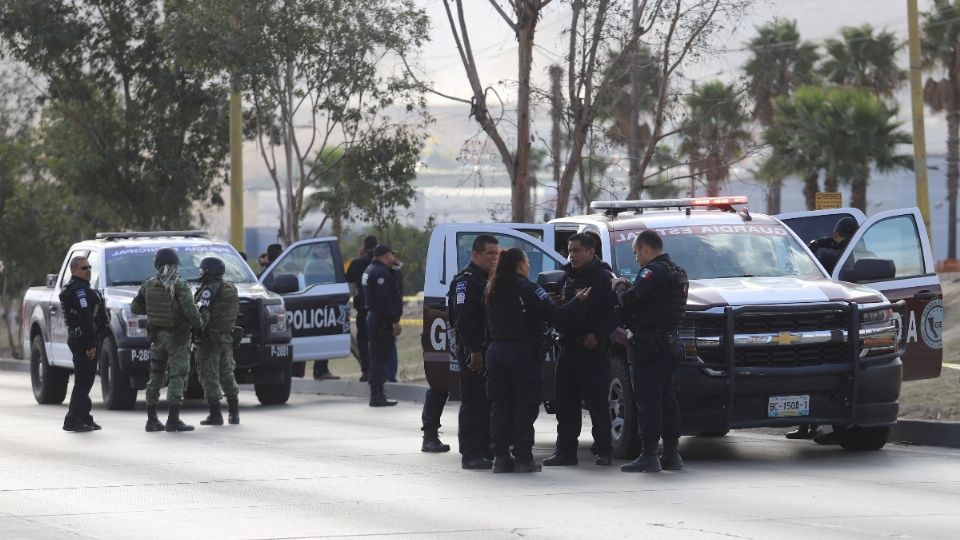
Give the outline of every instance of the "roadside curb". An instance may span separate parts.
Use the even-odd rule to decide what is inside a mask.
[[[910,420],[900,419],[891,432],[890,440],[903,444],[923,446],[936,446],[954,448],[960,448],[960,422],[950,421],[916,420]]]
[[[0,358],[0,370],[6,371],[29,372],[30,368],[29,362],[22,360],[18,360],[6,358]]]
[[[368,383],[355,380],[329,380],[317,381],[307,378],[293,378],[291,391],[295,393],[332,395],[369,398],[369,387]],[[422,402],[429,386],[413,383],[385,383],[385,392],[389,398],[402,401]]]

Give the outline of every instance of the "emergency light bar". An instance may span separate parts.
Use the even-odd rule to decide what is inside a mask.
[[[727,197],[707,197],[689,198],[645,200],[603,201],[595,201],[591,203],[591,208],[595,210],[602,210],[609,214],[615,214],[623,211],[634,210],[640,211],[650,208],[687,208],[696,207],[719,208],[729,208],[733,205],[747,204],[748,200],[747,196],[731,196]]]

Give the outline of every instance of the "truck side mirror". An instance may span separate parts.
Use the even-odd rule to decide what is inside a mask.
[[[896,269],[894,261],[889,259],[871,259],[867,258],[857,260],[854,264],[852,268],[846,268],[842,269],[839,275],[839,280],[856,283],[893,279],[896,275]]]
[[[58,278],[58,274],[48,274],[46,277],[46,286],[49,288],[54,288],[57,280]]]
[[[565,274],[562,270],[555,270],[553,271],[545,271],[538,274],[537,279],[537,284],[549,293],[555,294],[559,294],[562,292],[560,289],[559,283]]]
[[[297,292],[299,289],[299,281],[295,275],[291,274],[281,274],[275,276],[274,279],[263,282],[267,289],[278,294],[285,294]]]

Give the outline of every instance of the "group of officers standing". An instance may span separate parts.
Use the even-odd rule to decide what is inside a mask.
[[[614,277],[610,267],[597,257],[597,241],[589,234],[574,234],[568,241],[569,264],[564,265],[558,301],[530,280],[530,264],[524,251],[514,247],[502,251],[494,235],[478,235],[472,246],[470,264],[454,277],[448,291],[448,321],[450,349],[460,368],[460,400],[458,440],[463,469],[492,470],[496,473],[541,471],[541,465],[533,461],[534,425],[542,399],[542,369],[545,350],[544,324],[552,324],[560,333],[560,351],[556,371],[556,413],[558,424],[555,452],[541,463],[545,466],[577,466],[582,402],[591,414],[594,464],[608,467],[612,462],[611,420],[607,400],[612,336],[621,323],[631,330],[631,371],[642,422],[642,455],[620,469],[626,472],[653,472],[684,467],[677,448],[680,432],[680,414],[673,383],[673,369],[684,353],[676,332],[684,313],[688,287],[687,274],[663,252],[662,238],[654,231],[642,231],[633,242],[633,251],[640,268],[635,281]],[[439,441],[440,416],[448,394],[431,388],[426,395],[422,416],[423,452],[445,452],[451,448]],[[662,439],[663,454],[657,454]]]

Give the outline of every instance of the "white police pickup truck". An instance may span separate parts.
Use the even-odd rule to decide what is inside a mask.
[[[433,232],[429,247],[424,289],[423,347],[425,372],[431,386],[457,393],[457,365],[450,362],[446,338],[446,292],[452,276],[468,262],[473,239],[480,234],[493,234],[503,247],[521,247],[529,256],[532,276],[564,265],[567,239],[575,233],[593,233],[600,241],[599,255],[620,276],[633,279],[639,270],[630,245],[640,231],[651,228],[663,237],[666,252],[686,270],[691,281],[685,322],[680,331],[687,357],[676,371],[685,435],[725,435],[729,429],[768,426],[784,427],[804,423],[847,425],[840,443],[849,450],[879,449],[887,442],[890,426],[897,421],[901,380],[938,377],[942,362],[942,293],[923,221],[917,208],[886,211],[868,218],[854,209],[789,214],[780,218],[734,209],[747,203],[746,197],[596,202],[591,206],[600,213],[554,220],[547,224],[440,224]],[[629,372],[629,342],[623,329],[614,334],[608,399],[616,457],[633,457],[639,450],[638,419]],[[848,214],[861,224],[832,273],[827,273],[806,246],[806,241],[831,234],[835,222]],[[555,351],[546,351],[544,367],[544,403],[550,411]]]

